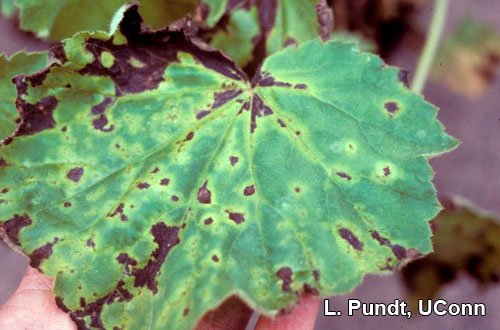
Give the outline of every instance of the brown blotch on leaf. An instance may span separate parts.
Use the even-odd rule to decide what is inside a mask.
[[[46,244],[35,250],[29,255],[30,261],[30,266],[34,268],[38,268],[43,261],[43,260],[47,259],[51,256],[52,252],[53,243],[50,242]]]
[[[150,172],[153,174],[158,173],[160,169],[157,167],[156,167]]]
[[[295,192],[299,193],[301,191],[300,187],[296,186],[294,189]]]
[[[192,138],[194,137],[194,132],[189,132],[185,139],[185,141],[189,141],[193,139]]]
[[[102,114],[103,114],[108,107],[113,103],[113,100],[109,97],[105,97],[103,101],[100,103],[96,105],[91,108],[91,113],[95,115]]]
[[[213,219],[210,217],[206,219],[205,218],[204,223],[205,225],[209,225],[213,223]]]
[[[180,199],[175,195],[172,195],[171,199],[172,201],[176,202]]]
[[[201,119],[211,113],[212,112],[207,110],[203,110],[196,113],[196,119]]]
[[[313,277],[315,282],[318,282],[320,277],[320,274],[318,270],[314,270],[312,271]]]
[[[0,158],[0,168],[3,167],[7,166],[7,162],[1,157]]]
[[[31,225],[32,221],[27,214],[22,215],[14,214],[13,218],[10,219],[3,223],[4,224],[0,223],[0,227],[5,233],[11,242],[20,247],[20,243],[18,239],[19,232],[25,227]]]
[[[253,195],[255,193],[255,189],[254,185],[250,185],[250,186],[245,187],[244,191],[244,195],[247,196]]]
[[[154,238],[154,242],[158,245],[157,249],[153,251],[152,255],[146,266],[142,269],[134,269],[132,273],[135,278],[134,285],[136,287],[147,287],[155,294],[157,291],[157,276],[171,249],[180,243],[180,241],[178,237],[179,227],[172,226],[166,226],[162,221],[152,226],[151,233]]]
[[[387,165],[387,167],[383,168],[384,174],[384,176],[389,176],[391,173],[390,169]]]
[[[239,158],[235,156],[232,156],[228,159],[230,159],[230,164],[233,166],[238,162]]]
[[[222,92],[215,92],[214,95],[214,104],[212,105],[212,109],[216,109],[220,107],[238,96],[242,93],[242,90],[238,89],[239,90],[229,90]]]
[[[395,102],[388,102],[384,104],[384,106],[388,113],[390,117],[392,117],[396,111],[397,112],[399,109],[399,107],[397,103]]]
[[[257,126],[256,118],[259,117],[267,116],[273,114],[273,112],[268,106],[264,104],[263,100],[257,95],[254,95],[254,96],[251,108],[251,113],[250,132],[253,134]]]
[[[139,183],[137,187],[142,190],[143,189],[147,189],[151,186],[147,183]]]
[[[234,212],[234,213],[227,210],[226,209],[226,213],[228,213],[228,215],[229,219],[233,221],[237,224],[240,224],[245,221],[244,214],[242,213],[238,213]]]
[[[3,188],[0,192],[0,193],[5,194],[10,190],[7,188]]]
[[[72,169],[67,173],[66,177],[70,180],[74,182],[79,182],[79,181],[84,173],[84,169],[81,167],[77,167]]]
[[[384,246],[388,246],[399,261],[400,260],[405,259],[407,255],[407,250],[403,247],[399,245],[395,245],[391,244],[390,240],[381,236],[378,232],[374,230],[374,231],[371,232],[371,236],[377,241],[378,241],[380,245]]]
[[[349,175],[343,172],[337,172],[336,174],[340,177],[348,180],[348,181],[352,180],[352,177]]]
[[[307,89],[307,85],[303,84],[297,84],[293,87],[296,89],[300,89],[302,90]]]
[[[278,270],[277,275],[283,282],[282,285],[282,290],[285,292],[291,292],[292,275],[293,275],[292,269],[289,267],[283,267]]]
[[[197,197],[200,204],[210,204],[211,202],[211,194],[210,190],[207,189],[207,185],[208,181],[205,181],[202,187],[199,188]]]
[[[282,128],[286,127],[286,125],[282,120],[278,118],[277,121],[281,127],[284,127]]]
[[[72,205],[72,203],[67,201],[66,202],[65,201],[63,205],[65,206],[63,207],[71,207]]]
[[[125,267],[125,271],[128,273],[126,274],[130,274],[131,267],[133,267],[137,266],[137,261],[129,256],[127,253],[121,253],[116,259],[118,262],[119,263],[124,265]]]
[[[187,316],[189,312],[189,308],[185,308],[183,311],[183,316]]]
[[[95,241],[94,243],[93,239],[90,238],[86,241],[86,245],[89,247],[93,247],[91,248],[95,247]]]
[[[114,125],[110,125],[108,128],[104,128],[107,126],[108,122],[108,121],[107,117],[103,114],[101,114],[98,118],[93,120],[92,123],[93,127],[97,130],[104,132],[109,132],[113,131],[114,127]]]
[[[219,260],[218,256],[214,254],[212,257],[212,260],[215,262],[219,262]]]
[[[164,186],[168,186],[168,185],[170,181],[168,178],[163,178],[162,180],[161,178],[160,185]]]
[[[355,249],[359,251],[363,251],[363,246],[364,244],[349,230],[345,228],[340,228],[339,231],[340,236],[344,239]]]
[[[128,219],[128,218],[124,213],[124,204],[122,203],[120,203],[117,207],[112,213],[108,214],[109,217],[113,217],[119,214],[120,214],[120,217],[121,221],[127,221]]]

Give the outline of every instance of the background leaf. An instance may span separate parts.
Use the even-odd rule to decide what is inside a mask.
[[[488,89],[498,71],[500,64],[500,33],[490,26],[483,22],[466,17],[457,26],[452,34],[443,44],[440,48],[436,57],[433,68],[431,77],[435,80],[444,82],[450,89],[460,94],[470,98],[478,97]],[[462,83],[467,80],[467,84]]]
[[[414,248],[426,253],[431,250],[428,222],[439,210],[426,157],[450,150],[457,145],[435,118],[437,109],[409,91],[398,80],[398,69],[386,66],[376,55],[360,53],[353,44],[315,40],[270,55],[252,82],[230,60],[218,52],[196,46],[182,31],[147,32],[142,27],[135,5],[126,12],[117,35],[81,33],[52,50],[60,63],[52,66],[43,74],[16,79],[23,116],[17,134],[4,142],[1,151],[0,184],[3,192],[0,207],[0,225],[5,235],[30,257],[31,265],[56,278],[55,292],[59,306],[68,312],[81,328],[162,329],[185,329],[193,327],[199,318],[231,295],[238,295],[254,308],[272,316],[297,300],[297,292],[303,290],[323,295],[348,292],[359,284],[365,274],[389,271]]]
[[[16,88],[12,81],[13,78],[18,75],[23,73],[28,74],[35,72],[43,68],[47,65],[47,56],[43,53],[35,53],[27,54],[22,52],[13,55],[9,60],[4,54],[0,54],[0,142],[14,131],[17,126],[16,121],[19,117],[15,104],[17,96]]]
[[[80,31],[108,31],[112,15],[122,6],[130,1],[124,0],[108,0],[104,1],[82,0],[15,0],[16,4],[20,10],[20,25],[21,29],[33,32],[43,38],[48,38],[53,41],[57,41],[67,38]],[[144,17],[146,22],[151,28],[158,29],[163,27],[189,13],[194,13],[197,0],[137,0],[141,5],[141,13]]]
[[[329,37],[333,27],[333,14],[325,0],[273,0],[269,1],[255,0],[226,1],[214,0],[203,0],[200,5],[199,12],[206,28],[201,34],[202,38],[210,43],[214,48],[219,49],[229,55],[251,76],[253,75],[266,57],[288,46],[307,41],[315,38],[320,35],[325,39]]]
[[[499,219],[493,215],[481,210],[463,198],[454,197],[449,199],[443,200],[443,204],[446,208],[432,221],[434,252],[422,258],[409,263],[402,271],[402,278],[410,297],[409,303],[411,307],[416,308],[419,299],[425,300],[434,298],[443,286],[452,282],[463,274],[467,274],[483,286],[498,283],[500,274],[500,226]]]

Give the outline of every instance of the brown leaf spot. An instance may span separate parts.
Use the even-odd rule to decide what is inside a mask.
[[[213,219],[210,217],[206,219],[205,218],[204,223],[205,225],[209,225],[213,223]]]
[[[153,174],[158,173],[160,169],[157,167],[156,167],[150,172]]]
[[[345,228],[340,228],[339,231],[340,236],[344,239],[355,249],[359,251],[363,251],[363,243],[359,241],[359,239],[349,230]]]
[[[233,166],[238,162],[239,158],[235,156],[231,156],[230,159],[230,164]]]
[[[64,207],[71,207],[72,205],[72,203],[68,201],[67,201],[65,202],[64,203]]]
[[[245,187],[244,191],[244,195],[247,196],[253,195],[255,192],[255,190],[254,185],[250,185],[250,186]]]
[[[51,256],[52,252],[53,243],[48,243],[35,250],[29,255],[30,259],[30,266],[34,268],[38,268],[44,259],[48,259]]]
[[[226,209],[226,213],[228,213],[228,215],[229,219],[233,221],[237,224],[240,224],[245,221],[244,214],[242,213],[234,213],[227,210]]]
[[[293,275],[292,269],[289,267],[283,267],[278,270],[277,275],[283,282],[282,285],[282,290],[285,292],[291,292],[292,275]]]
[[[166,226],[162,221],[152,226],[151,233],[154,237],[154,241],[159,247],[153,252],[151,257],[146,266],[142,269],[134,269],[132,273],[135,276],[134,287],[147,287],[155,294],[157,291],[157,283],[156,278],[167,256],[172,248],[181,242],[178,237],[179,227],[171,226]]]
[[[201,119],[211,113],[212,112],[207,110],[203,110],[196,113],[196,119]]]
[[[383,168],[384,174],[384,176],[389,176],[391,173],[390,169],[387,165],[387,167]]]
[[[212,260],[215,262],[219,262],[219,260],[218,256],[214,254],[212,257]]]
[[[388,113],[391,118],[394,114],[396,112],[399,110],[399,107],[397,103],[395,102],[386,102],[384,106]]]
[[[142,190],[143,189],[147,189],[151,186],[147,183],[139,183],[137,187]]]
[[[170,181],[168,178],[163,178],[162,180],[161,178],[160,185],[164,186],[168,186],[168,185]]]
[[[352,177],[349,175],[343,172],[337,172],[336,174],[340,177],[348,180],[348,181],[352,180]]]
[[[211,202],[211,194],[210,190],[207,189],[207,182],[209,181],[205,181],[202,187],[199,188],[197,197],[200,204],[210,204]]]
[[[176,202],[180,199],[175,195],[172,195],[171,198],[172,201]]]
[[[66,177],[70,180],[74,182],[79,182],[84,172],[84,169],[81,167],[77,167],[72,169],[67,173]]]
[[[89,247],[93,247],[91,248],[95,247],[95,241],[94,243],[93,239],[90,238],[86,241],[86,245]]]
[[[319,270],[314,270],[312,271],[313,277],[315,282],[318,282],[320,277],[320,275]]]

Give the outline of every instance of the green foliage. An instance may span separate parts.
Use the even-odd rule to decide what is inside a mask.
[[[204,313],[231,295],[239,295],[253,308],[271,316],[297,300],[297,291],[305,290],[324,295],[348,292],[360,283],[365,274],[388,271],[405,258],[408,248],[431,252],[429,221],[439,210],[427,157],[453,149],[458,143],[446,134],[436,118],[436,108],[405,88],[396,68],[385,66],[378,56],[362,53],[352,44],[315,39],[295,47],[289,47],[268,57],[252,81],[226,56],[195,44],[182,31],[166,30],[154,34],[142,29],[136,5],[128,9],[114,37],[104,33],[81,33],[52,49],[59,63],[42,74],[16,79],[22,118],[15,135],[5,141],[0,150],[0,225],[6,237],[30,257],[31,265],[56,278],[55,292],[59,306],[68,312],[81,328],[105,329],[191,329]]]
[[[0,54],[0,141],[13,133],[17,125],[16,121],[19,117],[15,106],[15,102],[17,97],[16,89],[12,82],[12,78],[22,73],[29,74],[37,71],[43,68],[47,65],[47,59],[45,53],[34,53],[30,54],[22,53],[17,53],[8,59],[4,54]]]
[[[199,8],[207,30],[202,35],[214,48],[219,49],[230,55],[245,71],[253,73],[268,55],[272,54],[288,46],[314,39],[319,35],[327,40],[333,28],[333,15],[325,0],[287,0],[265,1],[252,1],[248,0],[232,2],[228,0],[203,0]]]
[[[460,94],[470,98],[474,98],[479,96],[486,91],[494,79],[500,64],[500,33],[492,27],[480,21],[467,17],[466,16],[458,25],[453,32],[443,44],[440,48],[436,57],[431,77],[435,80],[444,82],[450,89]],[[463,81],[467,81],[466,85]]]
[[[80,31],[95,31],[99,30],[108,31],[110,22],[115,12],[123,5],[130,1],[124,0],[108,0],[104,1],[82,0],[14,0],[20,11],[20,27],[24,30],[32,31],[40,37],[56,41],[67,38]],[[177,19],[182,18],[185,14],[194,12],[198,0],[137,0],[141,5],[141,13],[150,27],[158,29],[163,27]]]
[[[435,297],[443,286],[453,281],[462,274],[467,274],[481,285],[498,284],[500,269],[500,223],[498,218],[479,209],[466,200],[456,197],[451,199],[444,200],[443,204],[446,208],[432,222],[434,252],[407,265],[402,271],[403,280],[410,296],[410,305],[415,309],[419,299],[431,299]]]
[[[15,0],[0,0],[0,10],[1,14],[8,17],[12,15],[15,11]]]

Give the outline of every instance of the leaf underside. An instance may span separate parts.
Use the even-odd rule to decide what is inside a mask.
[[[468,201],[461,198],[447,198],[442,201],[445,208],[432,222],[434,252],[405,266],[402,270],[402,278],[410,297],[409,303],[412,308],[417,309],[419,299],[425,300],[434,298],[442,287],[451,283],[461,275],[466,274],[483,286],[498,284],[500,275],[500,220],[493,215],[480,210]]]
[[[193,43],[182,31],[166,30],[153,33],[143,29],[136,5],[126,12],[119,31],[112,37],[104,33],[81,33],[52,49],[59,62],[40,74],[16,78],[21,124],[0,150],[0,223],[5,235],[31,258],[31,265],[56,278],[55,289],[58,303],[82,329],[191,329],[205,312],[235,293],[251,306],[271,316],[297,300],[296,291],[305,290],[324,295],[347,292],[359,284],[365,274],[389,271],[413,248],[428,253],[431,248],[428,222],[439,209],[426,156],[442,153],[456,147],[456,141],[444,133],[434,107],[406,89],[398,79],[398,69],[387,66],[375,55],[361,53],[351,44],[315,40],[280,51],[267,59],[252,81],[224,55]]]

